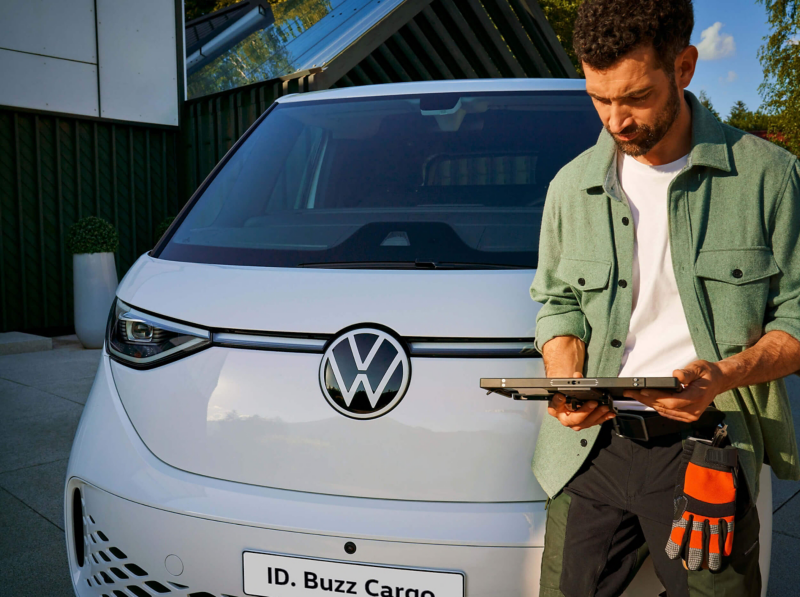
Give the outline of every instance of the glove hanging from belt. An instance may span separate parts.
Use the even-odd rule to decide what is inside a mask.
[[[674,514],[671,535],[666,547],[666,553],[670,559],[682,558],[689,570],[700,570],[706,561],[710,570],[715,571],[721,569],[723,556],[730,556],[732,551],[736,502],[736,481],[738,469],[738,453],[734,447],[718,447],[696,440],[688,440],[684,448],[679,478],[674,500]]]

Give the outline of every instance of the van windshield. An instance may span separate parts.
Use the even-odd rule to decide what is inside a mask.
[[[172,237],[156,256],[167,260],[236,265],[284,267],[398,268],[535,268],[542,210],[548,185],[559,169],[595,142],[602,126],[587,95],[582,92],[517,92],[504,94],[434,94],[278,104],[231,157],[196,200]]]

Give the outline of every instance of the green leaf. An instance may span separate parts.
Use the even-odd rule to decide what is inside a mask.
[[[89,216],[74,223],[69,229],[65,241],[67,251],[72,254],[115,252],[119,246],[119,237],[117,232],[111,224],[105,220],[94,216]]]

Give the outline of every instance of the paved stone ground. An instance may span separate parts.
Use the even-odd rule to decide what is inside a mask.
[[[74,336],[54,339],[53,351],[0,356],[0,511],[0,597],[74,597],[67,566],[63,516],[63,488],[70,448],[82,409],[90,390],[100,355],[100,350],[84,350]],[[775,481],[773,487],[774,530],[772,552],[772,569],[768,597],[793,597],[800,594],[800,482]],[[796,428],[800,430],[800,377],[789,378]]]

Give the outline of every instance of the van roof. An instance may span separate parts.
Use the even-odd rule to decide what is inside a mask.
[[[444,93],[455,93],[541,91],[585,91],[585,81],[581,79],[506,78],[508,79],[483,79],[432,81],[368,85],[292,94],[281,97],[275,100],[279,103],[290,103],[310,101],[425,94]]]

